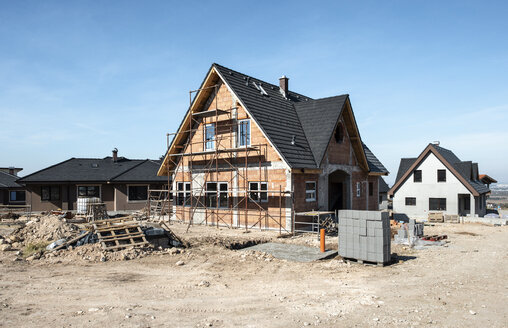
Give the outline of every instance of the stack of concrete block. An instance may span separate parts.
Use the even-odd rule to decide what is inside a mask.
[[[342,257],[355,259],[362,261],[375,262],[379,264],[391,261],[391,234],[389,216],[387,212],[371,211],[345,210],[338,211],[339,221],[339,253]]]

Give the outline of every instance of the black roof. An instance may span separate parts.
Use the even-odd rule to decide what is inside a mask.
[[[20,178],[18,176],[10,174],[6,172],[0,171],[0,188],[18,188],[23,187],[15,182]]]
[[[296,168],[306,168],[319,167],[345,103],[349,96],[343,95],[318,99],[314,99],[291,91],[285,96],[280,92],[279,86],[246,75],[214,63],[213,65],[226,83],[230,87],[258,124],[261,129],[290,166]],[[389,173],[375,156],[369,151],[370,160],[369,167],[378,172]],[[255,85],[260,85],[266,94],[262,93]]]
[[[401,158],[398,171],[395,182],[399,181],[405,173],[413,164],[417,159],[418,158]]]
[[[154,182],[154,183],[167,181],[167,177],[161,177],[157,176],[157,171],[160,165],[157,161],[133,159],[133,160],[121,157],[115,162],[111,157],[100,158],[72,158],[26,176],[17,181],[24,184],[45,182],[49,183],[72,182]]]
[[[371,151],[362,141],[362,145],[366,156],[369,169],[370,172],[381,173],[388,173],[388,171],[384,166]]]
[[[379,177],[379,193],[386,193],[388,192],[390,188],[386,182],[382,177]]]

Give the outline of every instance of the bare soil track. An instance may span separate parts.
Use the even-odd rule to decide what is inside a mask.
[[[448,247],[436,247],[418,251],[397,246],[392,248],[406,261],[385,267],[343,263],[339,258],[311,263],[297,263],[281,261],[264,254],[235,250],[239,244],[248,240],[269,240],[318,246],[314,235],[295,238],[276,238],[276,232],[258,232],[244,233],[240,230],[219,229],[211,227],[193,227],[185,234],[186,225],[174,224],[170,228],[192,246],[180,254],[166,253],[128,261],[91,262],[81,258],[71,261],[38,260],[31,262],[21,261],[13,262],[14,252],[1,252],[0,257],[0,327],[7,327],[302,327],[306,326],[337,327],[393,326],[400,327],[508,327],[508,227],[494,227],[475,224],[444,224],[425,228],[425,234],[448,234]],[[336,248],[337,242],[330,240],[329,247]]]

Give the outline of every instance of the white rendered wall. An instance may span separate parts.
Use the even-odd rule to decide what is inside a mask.
[[[393,196],[393,210],[397,213],[404,213],[413,218],[427,218],[429,210],[429,198],[446,198],[446,209],[445,214],[458,214],[458,194],[470,194],[469,190],[449,171],[433,153],[430,153],[416,169],[422,171],[422,182],[414,182],[413,173],[406,180]],[[446,182],[437,182],[437,169],[446,169]],[[405,197],[416,197],[416,206],[405,206]]]

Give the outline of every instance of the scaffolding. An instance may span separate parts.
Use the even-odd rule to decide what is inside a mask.
[[[269,190],[269,170],[267,164],[268,144],[251,144],[252,137],[249,132],[241,137],[238,135],[241,124],[250,124],[238,119],[238,107],[218,108],[220,83],[212,86],[190,91],[189,96],[190,105],[188,122],[184,121],[178,133],[167,133],[167,148],[165,164],[168,177],[168,191],[165,198],[157,200],[162,203],[169,204],[169,196],[173,195],[172,211],[168,219],[188,223],[189,227],[194,224],[201,224],[239,228],[279,229],[279,233],[288,232],[284,225],[293,212],[288,216],[286,212],[286,200],[293,197],[292,192],[283,190],[281,185],[275,190]],[[193,94],[204,90],[211,91],[202,111],[192,112]],[[177,152],[170,153],[170,136],[174,137],[174,148]],[[175,143],[177,137],[182,137],[184,141],[180,146]],[[193,137],[200,133],[204,134],[201,140],[195,141]],[[210,125],[214,128],[206,130]]]

